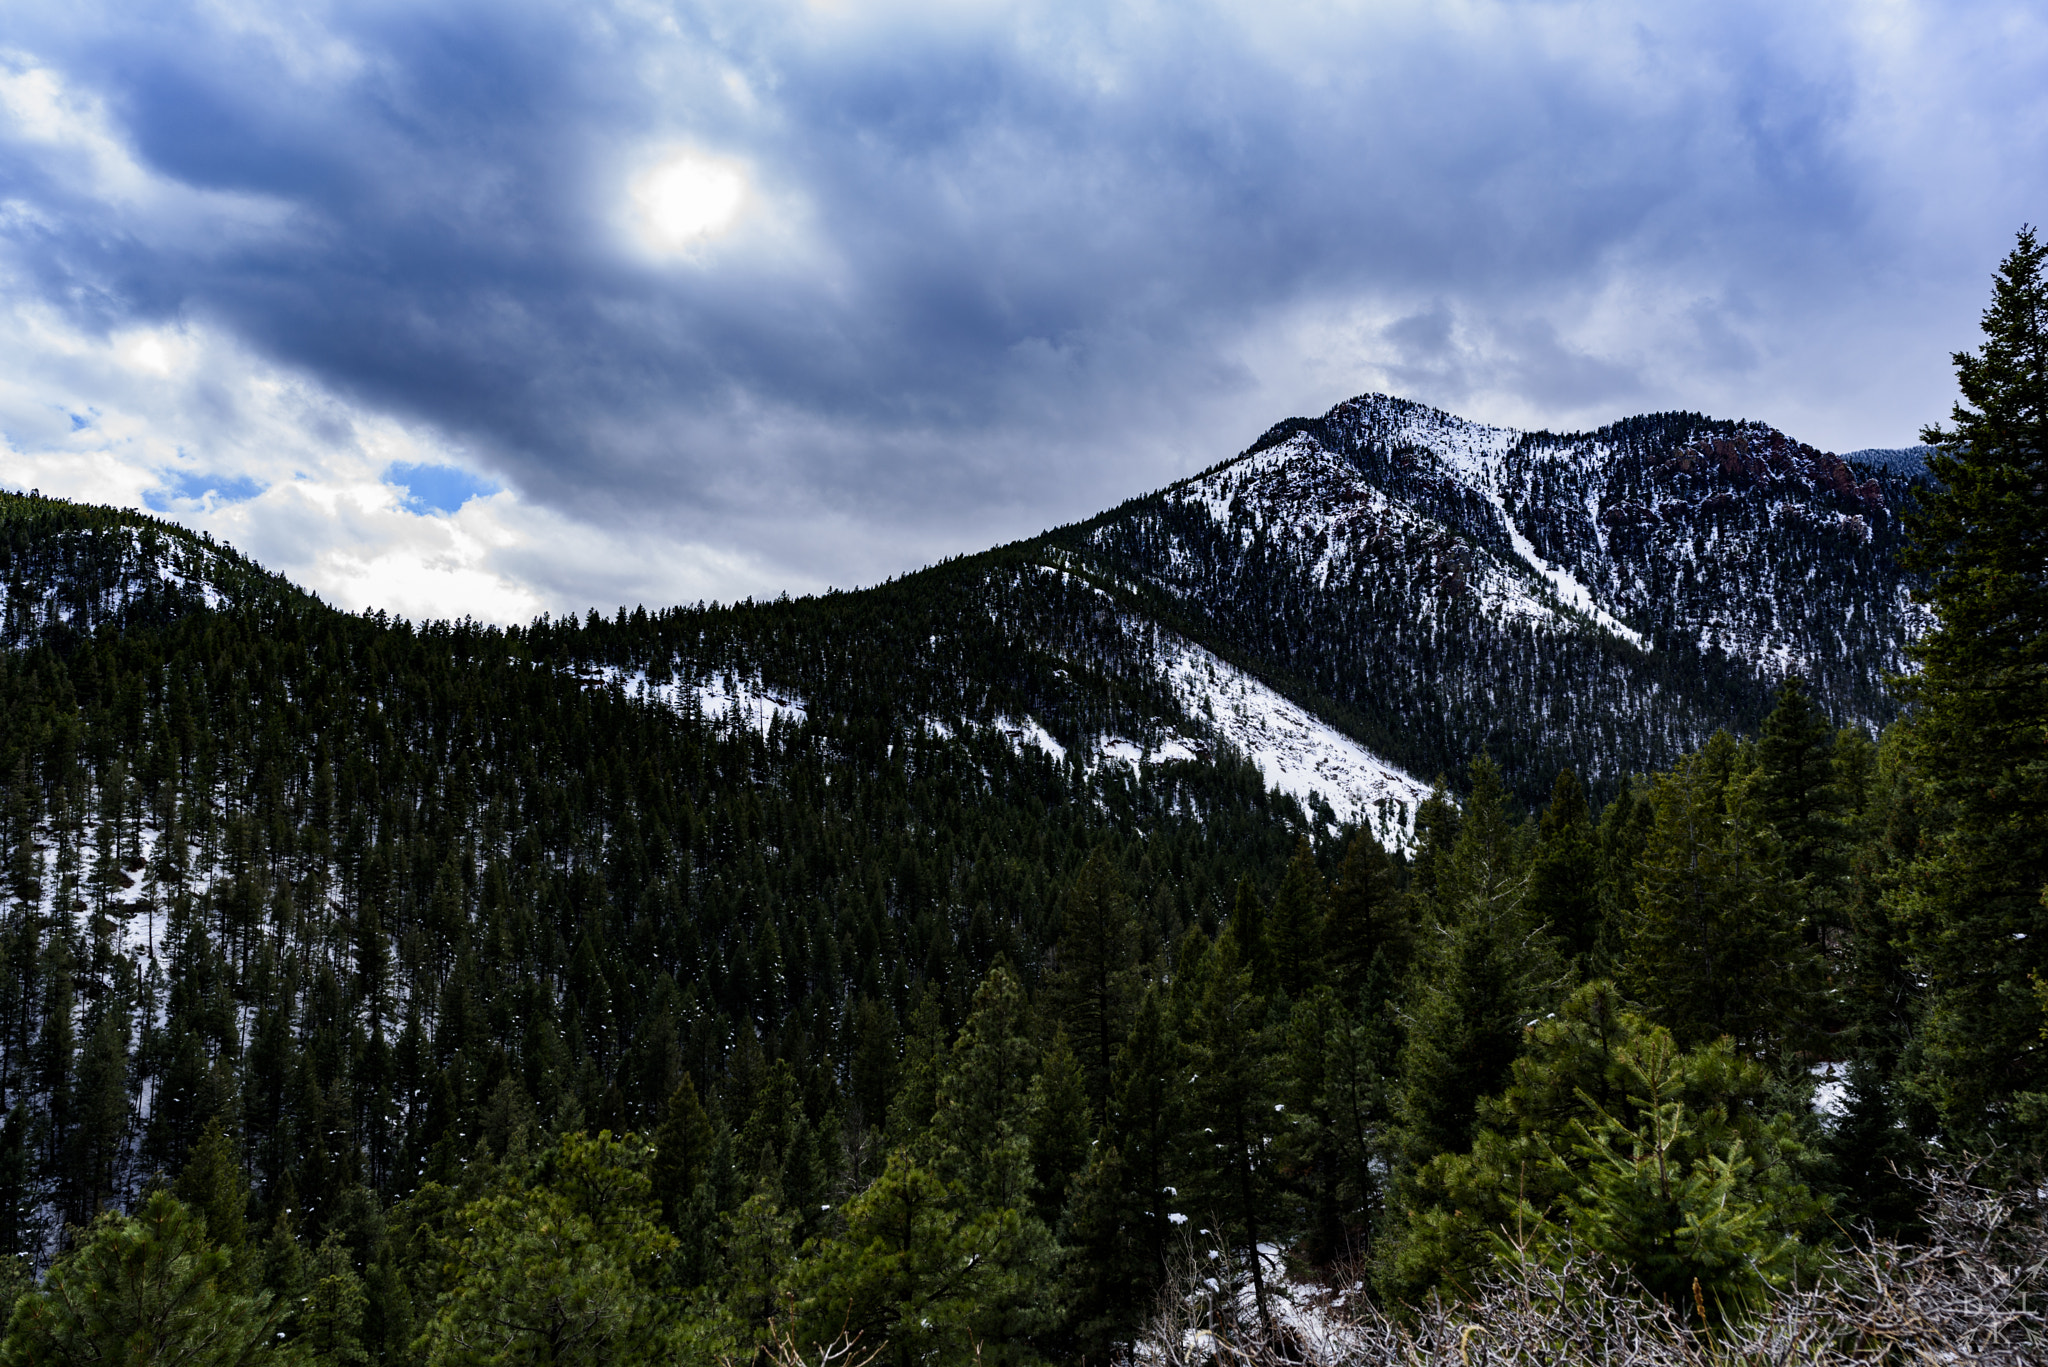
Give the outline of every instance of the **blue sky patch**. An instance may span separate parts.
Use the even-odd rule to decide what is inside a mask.
[[[471,473],[452,466],[426,463],[393,463],[382,474],[383,483],[405,490],[407,497],[405,503],[416,512],[453,513],[470,499],[498,492],[498,486]]]
[[[266,484],[245,476],[232,477],[203,472],[183,472],[165,475],[161,487],[144,492],[143,501],[151,511],[161,513],[169,511],[173,501],[198,501],[211,497],[222,503],[238,503],[255,497],[268,488]]]

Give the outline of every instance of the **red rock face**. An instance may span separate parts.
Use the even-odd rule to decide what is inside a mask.
[[[1823,495],[1832,495],[1863,512],[1881,512],[1885,506],[1880,486],[1874,479],[1858,483],[1849,467],[1838,456],[1798,442],[1763,424],[1749,424],[1737,435],[1702,439],[1654,467],[1660,473],[1697,477],[1717,474],[1752,489],[1791,483]]]

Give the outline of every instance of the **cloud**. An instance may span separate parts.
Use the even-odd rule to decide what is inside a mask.
[[[0,77],[0,284],[25,330],[0,340],[10,473],[69,458],[99,486],[188,515],[233,516],[278,545],[325,517],[326,582],[479,612],[856,584],[1087,513],[1229,454],[1278,418],[1382,387],[1495,420],[1567,427],[1665,406],[1768,418],[1823,446],[1896,445],[1948,404],[1947,352],[1969,342],[1990,268],[2048,183],[2048,32],[2028,6],[1896,4],[1804,11],[1763,4],[1373,3],[800,3],[796,0],[269,6],[220,0],[135,8],[77,1],[15,6]],[[476,483],[425,491],[395,466],[452,468]]]

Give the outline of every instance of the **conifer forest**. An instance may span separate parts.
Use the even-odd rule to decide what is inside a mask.
[[[1276,428],[1238,460],[1084,523],[848,594],[545,618],[514,628],[339,612],[220,544],[140,514],[21,494],[0,504],[0,1297],[11,1303],[0,1362],[913,1364],[1445,1360],[1769,1361],[1754,1325],[1799,1323],[1810,1361],[2044,1361],[2042,1187],[2048,1116],[2048,247],[2021,233],[1920,472],[1844,462],[1757,425],[1657,414],[1586,434],[1505,434],[1377,396]],[[1280,783],[1243,698],[1381,764],[1379,787]],[[1893,1326],[1866,1292],[1882,1271],[1953,1308]]]

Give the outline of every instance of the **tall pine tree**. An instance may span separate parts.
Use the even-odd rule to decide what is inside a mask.
[[[2040,1012],[2029,982],[2048,965],[2048,731],[2048,441],[2048,247],[2027,227],[1997,273],[1980,351],[1953,356],[1963,400],[1953,408],[1951,428],[1928,428],[1922,438],[1940,448],[1929,461],[1940,486],[1924,491],[1910,520],[1910,565],[1929,576],[1924,596],[1939,624],[1914,650],[1921,672],[1903,684],[1912,752],[1928,800],[1922,854],[1907,870],[1899,893],[1917,967],[1928,983],[1919,1085],[1954,1135],[2048,1141],[2048,1052],[2039,1047]]]

